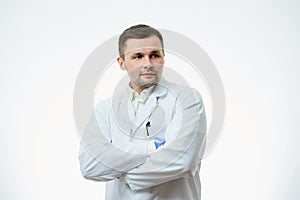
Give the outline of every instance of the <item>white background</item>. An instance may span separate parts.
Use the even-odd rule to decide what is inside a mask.
[[[1,122],[0,149],[0,200],[41,200],[80,199],[97,200],[104,199],[104,184],[85,180],[81,177],[77,155],[79,139],[76,132],[72,110],[72,98],[75,80],[82,64],[88,56],[96,47],[109,38],[122,32],[125,28],[138,23],[145,23],[158,28],[168,29],[184,34],[199,44],[208,54],[216,65],[224,84],[227,102],[226,122],[220,139],[214,151],[203,161],[201,175],[203,200],[218,200],[222,199],[241,200],[299,200],[300,196],[299,121],[300,82],[297,78],[300,71],[299,52],[299,14],[300,5],[297,0],[278,1],[236,1],[155,1],[46,1],[30,0],[26,1],[9,0],[0,2],[0,118]]]

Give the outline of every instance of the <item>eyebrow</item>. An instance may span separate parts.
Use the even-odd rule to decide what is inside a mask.
[[[162,52],[158,50],[154,50],[152,51],[148,54],[160,53]],[[137,53],[133,53],[132,55],[142,55],[145,53],[139,52],[135,52]]]
[[[160,51],[156,50],[150,52],[151,54],[156,53],[162,53]]]

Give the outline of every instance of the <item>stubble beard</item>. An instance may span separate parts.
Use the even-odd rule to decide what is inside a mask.
[[[147,88],[151,87],[151,86],[155,85],[159,82],[160,78],[161,77],[156,76],[154,80],[155,81],[148,82],[141,79],[141,78],[137,80],[137,81],[136,85],[140,87]]]

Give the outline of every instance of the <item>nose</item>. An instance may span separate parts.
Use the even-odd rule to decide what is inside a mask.
[[[151,59],[150,60],[149,56],[145,56],[144,58],[143,67],[146,68],[153,68],[153,65]]]
[[[147,65],[152,64],[151,59],[150,60],[149,56],[145,56],[144,59],[144,64]]]

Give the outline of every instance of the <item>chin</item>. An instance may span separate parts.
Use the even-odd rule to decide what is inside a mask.
[[[155,82],[151,82],[143,84],[143,87],[147,88],[157,84],[156,80]]]

